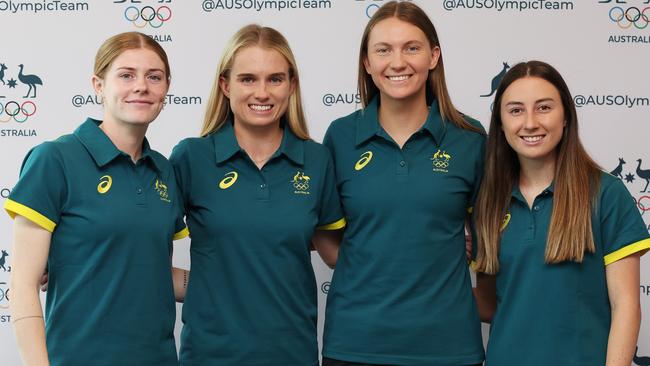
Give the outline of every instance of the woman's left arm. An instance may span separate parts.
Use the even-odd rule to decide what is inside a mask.
[[[640,297],[639,293],[640,279],[640,254],[636,253],[612,263],[606,266],[606,278],[611,310],[611,323],[608,341],[607,351],[606,366],[629,366],[632,362],[638,337],[641,319]]]

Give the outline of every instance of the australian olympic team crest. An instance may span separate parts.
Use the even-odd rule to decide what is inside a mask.
[[[0,137],[11,136],[36,136],[35,130],[19,129],[5,129],[5,127],[17,127],[23,125],[35,117],[38,111],[37,100],[37,92],[44,83],[40,74],[33,70],[32,64],[24,63],[10,63],[5,60],[0,60]]]
[[[448,169],[452,160],[452,156],[444,150],[438,149],[433,155],[430,159],[432,162],[433,167],[433,171],[438,172],[448,173]]]
[[[598,0],[599,5],[603,6],[606,12],[607,21],[612,29],[618,28],[620,34],[610,35],[608,41],[610,43],[619,43],[650,44],[650,0]]]
[[[650,159],[643,160],[642,158],[634,159],[629,159],[618,157],[618,164],[614,169],[610,171],[610,174],[615,176],[622,180],[632,195],[641,214],[646,222],[650,220],[650,216],[645,218],[645,212],[650,211]],[[647,229],[650,231],[650,224]]]
[[[113,3],[122,5],[121,12],[123,19],[131,24],[140,31],[144,33],[158,31],[173,19],[172,0],[114,0]],[[172,37],[168,34],[161,34],[157,33],[148,35],[158,42],[172,42]]]
[[[293,178],[290,182],[294,189],[294,194],[300,194],[309,195],[310,182],[311,178],[302,171],[297,171]]]
[[[161,180],[157,179],[154,186],[155,190],[159,195],[160,196],[160,200],[169,203],[172,201],[169,198],[168,189],[167,185]]]

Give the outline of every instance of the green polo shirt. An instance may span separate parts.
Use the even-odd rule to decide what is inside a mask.
[[[430,112],[424,126],[410,137],[401,149],[381,127],[377,116],[378,102],[376,97],[366,108],[333,122],[326,133],[324,144],[331,149],[335,165],[337,181],[347,224],[327,300],[323,355],[330,358],[359,363],[410,365],[463,365],[480,363],[484,357],[479,319],[472,291],[465,251],[464,223],[479,187],[481,177],[485,135],[461,129],[441,119],[436,101],[430,107]],[[481,127],[477,121],[469,120],[474,126]]]
[[[544,258],[548,228],[552,212],[553,200],[553,186],[548,188],[536,197],[531,210],[517,187],[514,189],[500,244],[499,257],[500,269],[496,277],[497,293],[497,310],[492,323],[486,357],[486,366],[549,366],[605,366],[608,337],[611,320],[611,311],[607,289],[606,266],[631,254],[650,249],[649,234],[632,198],[622,182],[609,174],[602,173],[596,208],[593,213],[592,224],[596,252],[585,255],[583,263],[567,262],[559,264],[544,264]]]
[[[262,169],[258,169],[237,142],[231,122],[227,122],[220,130],[206,137],[185,139],[175,148],[170,159],[176,172],[184,199],[186,218],[191,235],[191,273],[183,310],[183,327],[181,339],[180,364],[184,366],[194,365],[245,366],[261,365],[318,366],[317,325],[317,287],[311,263],[310,242],[315,229],[340,229],[345,225],[334,180],[333,164],[326,148],[312,141],[300,140],[286,127],[280,147]]]
[[[180,238],[188,233],[182,221],[182,209],[171,164],[161,155],[151,149],[145,139],[141,158],[135,165],[128,155],[118,150],[98,126],[99,121],[89,119],[72,133],[39,145],[29,152],[22,166],[20,177],[4,207],[11,216],[21,215],[52,233],[48,261],[49,279],[45,315],[47,347],[51,366],[110,366],[121,365],[144,366],[177,365],[174,337],[175,306],[171,275],[171,258],[172,238]]]

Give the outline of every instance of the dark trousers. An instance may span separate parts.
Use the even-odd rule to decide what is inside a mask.
[[[398,366],[396,365],[382,365],[374,364],[358,363],[342,361],[323,357],[322,364],[322,366]],[[482,363],[474,365],[466,365],[469,366],[482,366]]]

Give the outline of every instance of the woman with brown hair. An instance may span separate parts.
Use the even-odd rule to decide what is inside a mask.
[[[88,119],[71,134],[40,144],[29,152],[22,166],[20,178],[4,207],[15,218],[11,286],[11,312],[19,350],[24,365],[89,366],[173,366],[178,363],[174,338],[175,309],[170,260],[172,240],[187,236],[172,167],[163,156],[150,148],[144,134],[162,109],[171,78],[167,56],[159,44],[143,33],[129,32],[116,35],[106,40],[97,52],[92,83],[96,93],[103,101],[103,120]],[[44,322],[39,294],[41,276],[47,267],[49,279]]]
[[[476,228],[478,239],[475,267],[478,273],[477,294],[495,309],[486,356],[487,366],[532,365],[584,366],[607,365],[631,365],[640,324],[639,279],[639,257],[650,248],[649,235],[631,196],[619,179],[602,171],[586,152],[579,138],[576,109],[565,81],[554,67],[539,61],[528,61],[512,67],[502,80],[496,92],[489,133],[484,177],[476,207]]]
[[[336,169],[336,177],[348,225],[344,234],[327,302],[322,365],[476,365],[484,359],[479,319],[471,288],[470,276],[465,254],[465,224],[479,186],[481,176],[485,133],[480,123],[460,113],[451,102],[446,85],[441,47],[435,28],[423,10],[411,2],[390,1],[377,10],[365,28],[360,47],[358,86],[364,109],[332,122],[323,142],[332,152]]]

